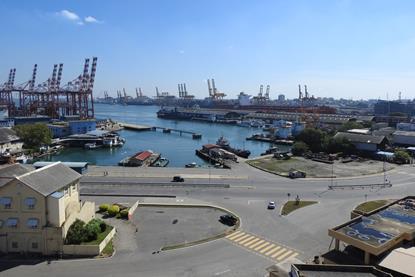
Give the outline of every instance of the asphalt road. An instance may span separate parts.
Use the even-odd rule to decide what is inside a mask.
[[[90,176],[84,179],[81,188],[81,193],[100,194],[131,194],[137,196],[112,198],[87,196],[83,198],[95,199],[96,203],[109,202],[108,199],[117,199],[112,202],[134,201],[142,195],[153,196],[172,196],[171,201],[200,201],[224,207],[238,214],[242,220],[241,230],[276,243],[289,247],[299,253],[298,258],[304,261],[311,259],[315,255],[325,253],[329,248],[331,240],[327,234],[327,230],[350,219],[350,212],[356,205],[367,200],[400,198],[409,195],[415,195],[415,168],[411,166],[401,166],[387,173],[387,178],[394,185],[390,188],[383,188],[376,186],[364,189],[352,188],[328,190],[330,184],[347,185],[370,184],[383,183],[383,174],[331,180],[327,179],[300,179],[292,180],[264,172],[241,163],[230,170],[226,170],[226,178],[214,177],[222,174],[222,170],[197,169],[196,178],[185,178],[191,184],[206,183],[206,179],[219,183],[227,183],[231,187],[185,186],[158,186],[157,182],[165,182],[175,175],[180,175],[182,169],[158,169],[139,177]],[[264,276],[266,268],[274,262],[242,247],[236,246],[225,238],[208,243],[183,249],[163,252],[156,254],[144,253],[139,249],[120,251],[112,258],[107,260],[77,261],[57,261],[49,265],[42,263],[35,266],[18,266],[2,272],[2,276],[23,276],[27,274],[34,276],[167,276]],[[292,200],[297,195],[304,200],[315,200],[319,203],[297,211],[285,217],[281,217],[278,213],[281,206],[288,198],[287,192]],[[266,210],[267,201],[276,201],[278,207],[274,210]],[[96,184],[103,180],[105,184]]]

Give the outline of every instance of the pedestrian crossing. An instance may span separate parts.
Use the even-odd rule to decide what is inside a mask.
[[[230,240],[231,242],[248,250],[251,251],[275,261],[278,262],[293,258],[299,255],[299,253],[293,250],[283,246],[271,241],[266,240],[251,234],[241,231],[237,231],[233,233],[226,236],[226,239]]]

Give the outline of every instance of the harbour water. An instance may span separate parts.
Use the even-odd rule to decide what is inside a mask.
[[[215,143],[220,136],[227,138],[232,146],[238,148],[244,148],[251,151],[251,157],[259,156],[264,151],[269,148],[269,143],[253,141],[247,141],[246,137],[262,131],[261,129],[194,121],[183,121],[159,119],[156,114],[159,108],[155,106],[127,106],[117,105],[95,104],[95,114],[97,119],[101,119],[110,118],[117,121],[144,125],[165,127],[190,131],[202,134],[202,139],[198,140],[193,140],[190,134],[184,134],[181,136],[177,133],[163,133],[160,131],[146,131],[140,132],[125,130],[120,131],[119,134],[127,140],[123,147],[115,148],[103,148],[92,150],[87,150],[80,148],[68,148],[55,155],[49,157],[48,160],[55,161],[85,161],[97,165],[116,165],[120,160],[141,150],[145,150],[149,149],[159,153],[170,160],[169,167],[182,167],[186,164],[194,162],[200,165],[205,165],[205,162],[195,155],[195,150],[201,148],[202,144]],[[285,146],[278,146],[282,151],[288,148]]]

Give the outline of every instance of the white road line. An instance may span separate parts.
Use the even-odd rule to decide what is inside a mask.
[[[223,274],[231,271],[232,270],[229,269],[219,272],[214,273],[214,277],[215,276],[223,275]]]

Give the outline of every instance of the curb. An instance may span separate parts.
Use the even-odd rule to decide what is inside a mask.
[[[152,195],[134,194],[126,194],[108,193],[82,193],[81,191],[80,196],[99,196],[118,197],[137,197],[156,198],[176,198],[176,196],[174,195]]]

